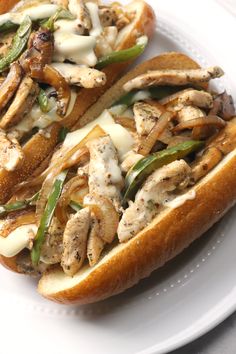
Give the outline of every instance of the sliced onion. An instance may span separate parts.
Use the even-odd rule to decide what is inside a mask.
[[[86,158],[89,159],[88,149],[84,148],[87,142],[100,137],[106,135],[103,129],[98,125],[97,125],[87,134],[83,140],[74,147],[65,150],[62,145],[61,149],[56,151],[52,158],[51,163],[47,169],[39,175],[35,177],[28,179],[28,181],[24,182],[17,186],[16,190],[22,189],[22,188],[26,189],[35,186],[42,185],[42,184],[48,176],[52,176],[57,175],[63,170],[71,167],[81,162],[84,163]]]
[[[84,159],[85,156],[89,157],[89,153],[86,144],[90,141],[102,136],[106,135],[103,129],[97,124],[85,137],[81,142],[71,149],[66,152],[66,153],[62,155],[61,159],[59,161],[55,161],[55,164],[51,167],[51,171],[48,171],[49,173],[43,184],[40,195],[39,199],[36,205],[36,211],[37,219],[40,220],[44,211],[48,196],[51,190],[56,177],[60,174],[60,172],[73,166],[81,161],[85,162]]]
[[[173,94],[163,98],[164,99],[159,100],[159,103],[162,105],[166,105],[170,103],[172,103],[178,99],[180,95],[181,96],[184,93],[192,90],[192,88],[186,88],[188,89],[181,90]]]
[[[192,129],[196,127],[207,126],[214,126],[221,129],[222,128],[226,125],[226,122],[221,118],[217,116],[211,115],[210,117],[210,115],[206,117],[201,117],[193,119],[186,121],[184,121],[180,123],[171,130],[174,132],[178,132],[182,130],[188,129]]]
[[[100,226],[100,235],[99,235],[104,242],[110,243],[114,240],[117,230],[119,222],[119,216],[115,208],[111,202],[107,198],[93,194],[88,194],[84,199],[84,206],[89,208],[94,214]]]
[[[168,126],[169,122],[174,118],[175,114],[175,113],[167,111],[166,112],[162,114],[155,125],[150,132],[146,138],[142,139],[138,148],[137,152],[140,154],[145,155],[149,154],[153,147],[164,131]]]
[[[17,212],[13,214],[3,222],[3,225],[1,225],[1,235],[2,237],[6,237],[13,231],[19,227],[23,225],[35,224],[36,222],[36,217],[34,212],[33,211],[25,210],[23,211]]]
[[[125,128],[133,132],[137,132],[136,131],[135,121],[133,119],[126,117],[119,116],[117,117],[118,116],[114,117],[115,122],[118,124],[119,124]]]
[[[66,183],[64,187],[60,198],[57,205],[56,212],[56,216],[62,224],[66,224],[68,220],[69,216],[67,210],[67,208],[72,198],[74,200],[72,196],[74,192],[85,186],[87,186],[88,180],[85,176],[75,176]]]
[[[176,136],[173,136],[170,140],[168,144],[168,147],[173,147],[184,142],[192,140],[193,139],[189,136],[180,135]]]

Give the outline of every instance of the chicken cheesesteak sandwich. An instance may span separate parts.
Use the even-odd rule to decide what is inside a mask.
[[[79,119],[71,132],[64,135],[50,158],[46,158],[28,179],[15,185],[12,198],[0,207],[1,223],[0,251],[2,264],[13,271],[31,275],[42,274],[38,289],[43,296],[60,303],[90,303],[109,297],[130,287],[175,256],[213,225],[234,203],[236,198],[235,168],[236,160],[236,126],[234,105],[231,96],[226,92],[217,92],[209,83],[225,74],[219,66],[203,68],[184,54],[172,52],[160,55],[139,65],[123,77],[114,85]]]
[[[28,178],[51,153],[61,138],[62,127],[70,129],[86,111],[120,76],[130,63],[134,61],[144,50],[153,31],[155,23],[155,17],[151,7],[141,0],[135,0],[124,6],[118,3],[107,5],[99,1],[71,0],[28,0],[8,2],[1,0],[0,5],[0,75],[0,108],[1,112],[0,127],[0,202],[5,203],[11,196],[12,187]]]

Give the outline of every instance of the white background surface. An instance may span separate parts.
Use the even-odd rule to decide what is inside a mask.
[[[125,293],[112,299],[90,306],[78,307],[69,307],[52,304],[40,298],[35,291],[35,281],[10,273],[3,269],[0,270],[1,337],[0,354],[12,354],[16,352],[39,354],[43,352],[59,354],[65,353],[72,354],[78,353],[99,354],[133,354],[164,353],[190,341],[210,329],[236,309],[236,259],[235,222],[236,210],[234,209],[202,239],[162,270],[154,273],[151,277]],[[234,79],[236,75],[235,59],[232,53],[232,38],[236,32],[235,19],[212,0],[189,1],[185,0],[148,0],[156,9],[159,28],[145,57],[153,56],[163,51],[178,50],[188,53],[203,65],[221,65],[226,71],[226,78],[218,83],[219,90],[226,86],[235,95]]]

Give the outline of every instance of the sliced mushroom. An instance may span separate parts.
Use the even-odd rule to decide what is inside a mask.
[[[20,65],[16,62],[14,62],[11,66],[7,77],[1,85],[0,88],[0,110],[2,110],[8,103],[15,93],[17,89],[18,88],[22,78],[22,70]]]
[[[147,225],[151,222],[158,212],[157,207],[160,205],[164,205],[175,197],[174,191],[185,188],[190,183],[191,169],[183,159],[178,161],[175,161],[155,171],[146,181],[143,186],[136,195],[134,203],[131,203],[129,207],[125,211],[122,217],[117,231],[120,242],[124,242],[133,237]]]
[[[88,10],[87,9],[85,5],[83,0],[69,0],[68,5],[68,7],[71,13],[75,16],[76,16],[80,23],[82,27],[86,30],[90,30],[91,28],[91,21]]]
[[[103,86],[106,82],[106,77],[105,73],[102,72],[95,69],[93,69],[81,66],[75,64],[63,63],[53,63],[51,66],[59,72],[66,80],[68,84],[72,85],[76,85],[81,87],[90,88],[98,87]]]
[[[196,106],[198,107],[208,109],[212,108],[213,103],[213,99],[211,94],[207,92],[203,91],[195,90],[190,90],[185,92],[180,95],[178,99],[179,103],[185,105],[183,106],[190,105]]]
[[[8,171],[12,171],[20,167],[22,163],[24,158],[24,154],[21,147],[16,139],[11,139],[11,141],[3,131],[0,131],[0,168],[2,168]]]
[[[10,127],[22,120],[26,114],[30,111],[37,97],[39,90],[38,85],[29,77],[25,77],[22,81],[20,85],[12,103],[7,111],[0,121],[0,128],[5,129]]]
[[[88,233],[90,224],[90,212],[89,208],[84,208],[71,217],[66,226],[63,237],[63,252],[62,256],[61,265],[64,271],[67,275],[72,276],[76,274],[82,265],[86,257],[86,253]]]
[[[40,29],[35,33],[33,34],[30,41],[30,45],[29,49],[24,52],[20,59],[20,63],[24,70],[28,74],[33,78],[37,78],[41,76],[44,66],[51,63],[53,54],[54,47],[53,38],[51,31],[44,29]]]
[[[54,41],[52,32],[46,29],[44,29],[40,28],[35,34],[32,40],[32,46],[40,53],[41,57],[41,61],[43,66],[47,64],[50,64],[52,60],[54,47]]]
[[[219,95],[217,99],[219,99],[221,102],[219,114],[223,119],[228,121],[229,120],[233,118],[236,114],[235,112],[235,108],[232,96],[227,94],[227,92],[225,92],[220,95]]]
[[[100,238],[99,233],[99,224],[95,217],[92,217],[91,225],[91,229],[88,240],[87,251],[87,255],[89,262],[90,266],[94,266],[98,261],[103,250],[105,245],[105,242]]]
[[[216,66],[214,67],[210,67],[206,69],[177,70],[160,70],[150,71],[135,78],[131,80],[124,85],[124,90],[128,92],[134,89],[138,89],[153,86],[169,85],[174,86],[190,84],[197,83],[201,83],[210,81],[212,79],[221,77],[224,73],[220,67]]]
[[[38,79],[42,82],[54,87],[57,93],[57,112],[59,116],[65,116],[68,108],[69,106],[71,96],[71,92],[70,88],[65,79],[58,71],[51,66],[47,65],[46,65],[43,70],[43,75]]]

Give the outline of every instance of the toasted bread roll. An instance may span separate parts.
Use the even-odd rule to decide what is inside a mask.
[[[55,147],[58,142],[60,127],[57,123],[53,123],[50,127],[47,128],[44,135],[37,133],[23,146],[23,150],[25,158],[22,167],[16,171],[8,172],[4,170],[0,170],[0,203],[6,202],[11,196],[12,186],[17,184],[29,177],[33,172]],[[126,10],[135,13],[134,18],[128,26],[124,28],[119,32],[116,44],[116,50],[120,50],[129,48],[136,44],[137,35],[146,35],[151,38],[155,25],[155,16],[151,7],[142,0],[135,0],[125,7]],[[70,114],[60,122],[70,130],[76,122],[83,116],[87,109],[97,101],[112,85],[119,78],[121,74],[133,60],[127,62],[117,63],[109,65],[103,70],[107,77],[106,84],[103,86],[90,89],[82,88],[78,91],[77,98],[73,108]],[[18,0],[11,0],[7,1],[0,0],[0,15],[10,10],[14,5],[18,3]],[[46,139],[47,131],[51,132],[51,138]]]

